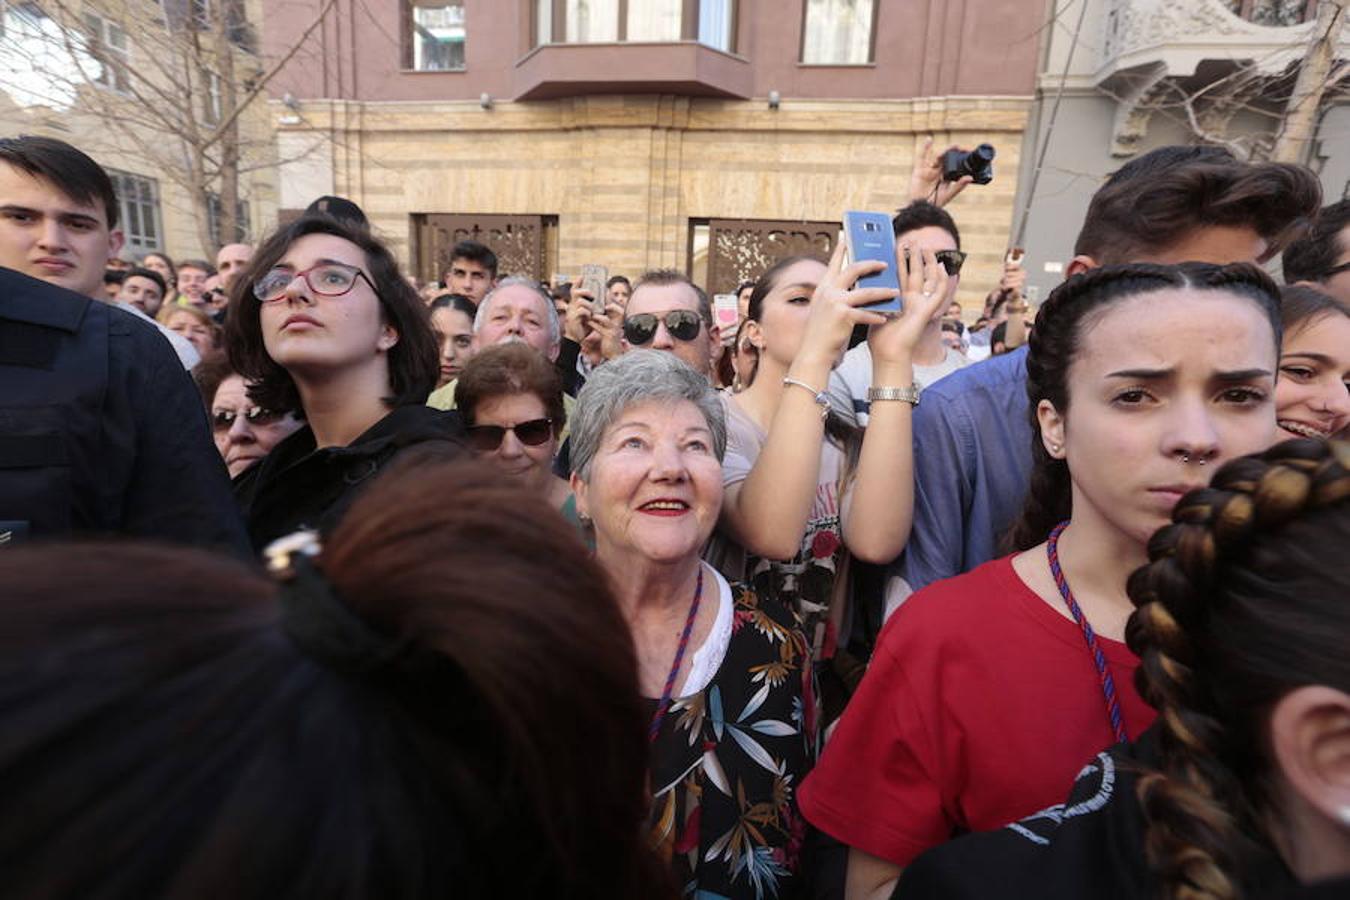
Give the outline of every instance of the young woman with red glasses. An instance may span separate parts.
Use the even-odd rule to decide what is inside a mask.
[[[567,482],[553,474],[552,463],[557,453],[565,418],[562,377],[556,366],[536,350],[520,342],[487,347],[466,365],[456,385],[455,400],[467,426],[465,442],[474,453],[489,461],[509,477],[542,494],[554,508],[566,510],[572,506],[572,492]]]
[[[330,529],[366,482],[409,447],[430,443],[453,455],[453,439],[463,432],[458,416],[433,410],[423,405],[438,376],[438,347],[423,303],[402,275],[389,250],[368,232],[327,216],[306,216],[278,230],[265,242],[233,285],[226,342],[232,366],[250,384],[248,395],[260,408],[301,414],[308,424],[277,445],[261,463],[244,473],[235,486],[256,549],[301,528]]]

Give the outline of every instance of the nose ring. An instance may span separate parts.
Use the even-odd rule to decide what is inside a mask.
[[[1188,453],[1183,453],[1182,460],[1183,464],[1189,464],[1191,461],[1191,457]],[[1207,464],[1207,459],[1204,457],[1199,457],[1197,461],[1199,465],[1203,466]]]

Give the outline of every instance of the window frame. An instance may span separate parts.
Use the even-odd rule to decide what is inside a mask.
[[[91,78],[93,84],[122,96],[132,96],[130,73],[132,64],[130,36],[122,26],[113,20],[97,12],[86,10],[80,15],[86,34],[86,49],[90,56],[99,63],[102,68],[99,76]],[[119,49],[110,39],[113,28],[121,34],[123,46]]]
[[[439,6],[417,3],[412,0],[400,0],[400,27],[402,44],[400,64],[402,71],[418,73],[465,73],[468,69],[467,45],[468,31],[468,2],[464,0],[442,2]],[[457,6],[464,10],[464,64],[458,68],[434,69],[416,67],[416,42],[414,8],[422,4],[429,8],[445,8]]]
[[[141,252],[161,251],[164,246],[164,230],[158,179],[132,172],[108,168],[107,171],[113,185],[118,204],[120,227],[124,235],[127,246]],[[155,233],[152,240],[145,235],[143,228],[139,234],[131,229],[133,221],[143,224],[147,210],[152,218]],[[138,214],[133,217],[130,212],[132,203],[138,207]],[[137,196],[133,197],[129,188],[134,188]],[[140,196],[148,191],[149,197]]]
[[[837,68],[860,68],[876,65],[876,47],[879,18],[882,0],[872,0],[872,17],[868,42],[868,59],[861,63],[835,62],[808,62],[804,60],[807,29],[807,22],[810,0],[802,0],[801,9],[801,22],[797,65],[816,68],[832,67]]]
[[[218,248],[230,243],[249,243],[252,230],[251,216],[248,201],[242,197],[237,200],[236,223],[236,235],[230,240],[224,240],[221,231],[221,200],[219,194],[213,191],[207,191],[207,229],[209,237]]]
[[[614,42],[567,42],[566,37],[566,13],[568,0],[550,0],[552,13],[551,32],[548,40],[543,40],[541,35],[537,0],[526,0],[529,4],[530,28],[532,49],[550,45],[585,46],[589,44],[628,43],[627,32],[629,0],[618,0],[616,38]],[[737,50],[741,5],[744,0],[726,0],[731,4],[729,35],[729,47],[723,48],[701,43],[698,35],[703,0],[681,0],[681,27],[678,42],[695,42],[719,52],[735,54]],[[654,43],[674,43],[666,41]]]

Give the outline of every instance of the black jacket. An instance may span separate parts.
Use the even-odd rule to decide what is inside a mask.
[[[222,459],[213,444],[202,399],[171,346],[154,326],[124,311],[8,269],[0,268],[0,545],[35,538],[81,535],[119,535],[160,539],[247,552],[247,542]]]
[[[995,897],[1005,900],[1151,900],[1159,895],[1158,885],[1151,875],[1143,841],[1146,825],[1136,792],[1140,771],[1154,770],[1160,761],[1155,724],[1133,744],[1121,744],[1096,756],[1079,774],[1066,801],[997,831],[967,835],[923,853],[905,870],[891,900],[974,900]],[[1297,897],[1299,886],[1278,856],[1263,845],[1252,844],[1246,861],[1244,895],[1253,898]]]
[[[396,408],[346,447],[317,449],[312,429],[305,427],[282,440],[262,461],[240,474],[234,481],[235,495],[244,511],[249,535],[255,550],[260,551],[275,540],[302,528],[328,532],[372,478],[407,449],[423,444],[429,452],[443,451],[448,458],[461,452],[462,423],[457,411],[442,412],[419,404]]]

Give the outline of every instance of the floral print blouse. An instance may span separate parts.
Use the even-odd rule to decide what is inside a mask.
[[[746,585],[732,585],[733,611],[732,633],[722,662],[709,684],[696,693],[672,701],[652,747],[651,776],[653,803],[649,824],[651,840],[674,870],[682,896],[704,900],[745,897],[760,900],[790,896],[800,874],[802,846],[807,826],[798,810],[796,791],[817,757],[819,717],[811,654],[797,617],[775,601],[764,600]]]

